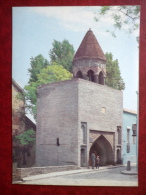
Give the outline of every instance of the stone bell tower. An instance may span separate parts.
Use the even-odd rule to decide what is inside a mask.
[[[121,141],[122,129],[123,103],[123,96],[121,91],[111,88],[105,85],[106,69],[106,58],[99,44],[92,31],[89,29],[79,47],[74,57],[72,65],[74,79],[40,85],[37,89],[37,120],[36,143],[36,166],[64,166],[72,165],[80,167],[86,167],[90,165],[90,157],[92,152],[95,151],[100,157],[100,165],[108,165],[115,164],[117,160],[121,158]]]
[[[89,29],[86,34],[81,43],[74,57],[72,65],[73,65],[73,74],[74,78],[81,78],[87,80],[104,85],[105,84],[106,70],[106,58],[96,38],[91,29]]]

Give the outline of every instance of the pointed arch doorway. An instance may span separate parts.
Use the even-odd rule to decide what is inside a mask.
[[[114,153],[111,145],[107,139],[102,135],[94,141],[91,147],[89,153],[90,158],[93,151],[94,153],[95,151],[97,157],[97,154],[100,158],[100,166],[113,165],[114,163]]]

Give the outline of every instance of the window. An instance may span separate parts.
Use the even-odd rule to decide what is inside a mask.
[[[78,78],[82,78],[83,80],[83,76],[81,71],[78,71],[76,77]]]
[[[117,126],[117,130],[118,140],[118,144],[121,144],[121,126]]]
[[[83,144],[87,144],[87,127],[86,123],[81,123],[82,135],[82,142]]]
[[[99,84],[104,85],[104,76],[102,72],[100,72],[99,75]]]
[[[133,144],[137,143],[136,142],[137,130],[137,124],[133,124],[132,126],[133,136],[132,134],[133,138]]]
[[[104,107],[102,107],[101,110],[102,113],[106,113],[106,108]]]
[[[137,137],[133,136],[133,144],[136,144],[136,138]]]
[[[130,128],[127,128],[127,153],[130,153]]]
[[[87,73],[87,77],[89,81],[94,82],[94,72],[91,70],[90,69]]]

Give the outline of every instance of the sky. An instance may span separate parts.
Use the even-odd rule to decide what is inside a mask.
[[[52,48],[53,39],[61,42],[66,38],[73,47],[76,52],[87,31],[91,28],[101,47],[104,53],[109,52],[113,53],[113,60],[118,59],[121,75],[125,83],[126,88],[123,92],[123,108],[136,111],[137,109],[137,96],[136,91],[138,91],[139,53],[138,43],[135,38],[139,36],[139,32],[138,30],[129,35],[123,31],[116,31],[116,38],[112,37],[110,33],[106,32],[107,29],[110,30],[112,29],[114,23],[111,17],[101,17],[97,23],[94,19],[95,14],[99,12],[100,7],[96,6],[79,6],[69,7],[67,6],[63,7],[60,6],[56,7],[13,7],[12,14],[12,25],[13,23],[12,32],[12,77],[22,88],[28,83],[29,77],[28,70],[30,67],[30,58],[42,54],[44,58],[49,60],[49,52]],[[28,116],[33,120],[33,119],[29,114]]]

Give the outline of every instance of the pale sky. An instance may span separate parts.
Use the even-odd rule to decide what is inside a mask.
[[[53,40],[62,41],[66,38],[73,46],[76,52],[87,31],[91,28],[99,43],[104,53],[109,52],[113,53],[113,60],[118,59],[121,75],[125,83],[126,87],[123,93],[123,107],[127,109],[133,110],[137,110],[137,98],[136,91],[138,91],[138,79],[139,57],[139,51],[138,44],[136,41],[136,37],[140,35],[138,31],[130,35],[122,31],[116,31],[117,36],[116,38],[112,37],[109,33],[106,32],[107,29],[112,29],[113,21],[110,17],[102,18],[101,17],[98,23],[94,21],[94,13],[98,11],[100,7],[94,6],[84,6],[70,7],[66,6],[64,7],[13,7],[13,37],[12,70],[12,76],[15,81],[23,88],[27,84],[29,77],[28,72],[28,68],[30,68],[30,58],[42,54],[45,58],[49,60],[49,52],[52,47]]]

